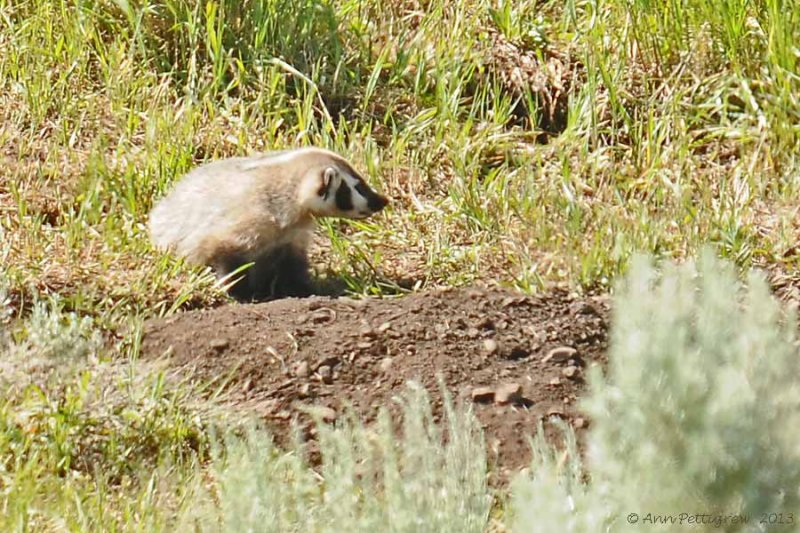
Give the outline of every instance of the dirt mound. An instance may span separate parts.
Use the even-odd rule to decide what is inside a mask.
[[[437,416],[442,411],[436,375],[441,375],[451,392],[475,404],[475,410],[484,427],[491,460],[504,471],[525,466],[531,457],[527,438],[543,416],[555,414],[582,426],[573,404],[584,387],[583,376],[587,365],[605,362],[607,305],[602,298],[577,299],[562,291],[534,297],[503,290],[463,289],[421,293],[395,299],[361,300],[325,298],[287,299],[258,304],[237,304],[215,309],[194,311],[146,324],[142,355],[150,359],[169,353],[169,362],[199,379],[224,382],[230,400],[243,407],[257,409],[281,442],[294,418],[305,420],[302,406],[323,406],[332,420],[348,402],[369,421],[381,406],[390,406],[407,379],[417,380],[429,389]]]

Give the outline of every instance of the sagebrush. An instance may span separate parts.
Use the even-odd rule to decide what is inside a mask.
[[[645,260],[637,261],[616,295],[607,375],[596,368],[590,379],[590,391],[583,403],[592,423],[588,437],[585,467],[572,445],[560,464],[540,441],[531,479],[520,481],[514,507],[518,531],[526,531],[529,523],[546,524],[572,531],[599,531],[601,525],[615,531],[631,527],[626,517],[635,512],[642,521],[648,516],[707,515],[705,528],[733,531],[763,531],[771,522],[761,523],[765,516],[781,515],[787,527],[800,501],[800,447],[792,429],[800,414],[800,360],[796,345],[796,315],[786,312],[772,297],[762,275],[754,273],[743,283],[739,282],[731,265],[706,254],[697,262],[678,267],[666,263],[662,276]],[[676,530],[676,523],[641,522],[638,527]],[[732,516],[748,517],[748,523],[722,522]],[[582,482],[586,473],[591,482]]]

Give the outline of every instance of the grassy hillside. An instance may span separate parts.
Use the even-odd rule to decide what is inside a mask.
[[[261,0],[190,2],[182,0],[0,0],[0,381],[5,392],[0,407],[0,529],[167,528],[210,455],[208,426],[215,413],[186,386],[133,365],[142,319],[225,300],[209,274],[151,249],[145,227],[147,212],[178,176],[199,162],[224,156],[312,144],[342,152],[394,201],[384,215],[362,222],[324,221],[315,266],[343,279],[354,294],[387,294],[485,280],[534,291],[556,281],[576,288],[609,288],[637,251],[682,262],[705,244],[742,267],[761,266],[790,275],[799,263],[800,113],[800,4],[784,0],[568,0],[564,2],[525,0]]]
[[[0,6],[0,115],[3,171],[1,201],[5,273],[16,304],[38,293],[59,293],[72,308],[113,322],[115,316],[172,309],[188,300],[199,302],[218,298],[202,277],[150,251],[142,225],[149,209],[176,177],[196,163],[215,157],[308,144],[324,145],[346,154],[396,201],[384,219],[367,223],[329,224],[332,266],[358,292],[393,292],[400,286],[464,283],[475,278],[498,279],[529,290],[554,279],[584,285],[604,284],[621,270],[634,250],[681,259],[707,241],[741,264],[791,264],[797,258],[794,198],[798,187],[797,153],[800,121],[796,4],[778,1],[588,2],[333,2],[264,0],[240,2],[3,2]]]

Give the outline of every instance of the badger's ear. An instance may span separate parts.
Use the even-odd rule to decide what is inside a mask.
[[[322,174],[321,185],[318,191],[319,196],[326,200],[331,192],[332,189],[335,185],[335,179],[337,174],[335,169],[331,167],[326,167]]]

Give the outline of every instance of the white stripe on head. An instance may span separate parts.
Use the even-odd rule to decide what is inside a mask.
[[[368,210],[368,201],[356,188],[357,185],[362,184],[368,187],[364,181],[349,174],[341,170],[341,174],[344,182],[348,184],[351,192],[351,197],[353,205],[353,211],[359,212]]]

